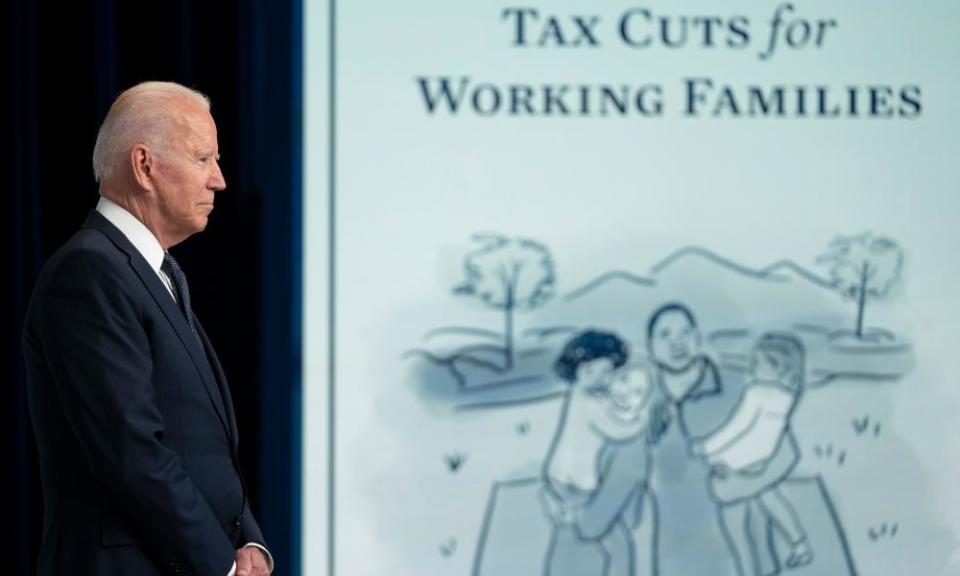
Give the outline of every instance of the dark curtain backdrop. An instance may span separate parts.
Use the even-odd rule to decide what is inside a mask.
[[[299,574],[300,428],[301,26],[300,0],[273,0],[136,2],[115,0],[13,0],[3,3],[6,89],[2,97],[5,145],[3,176],[12,199],[5,208],[5,260],[12,271],[5,326],[7,339],[3,445],[12,487],[4,492],[5,562],[17,574],[33,574],[41,527],[42,503],[34,441],[27,412],[21,339],[24,311],[43,261],[77,229],[98,199],[90,159],[97,128],[116,94],[143,79],[173,80],[198,89],[211,96],[227,190],[220,193],[208,229],[172,249],[189,276],[195,310],[209,332],[227,371],[238,415],[242,466],[251,488],[253,504],[278,565],[276,574]]]

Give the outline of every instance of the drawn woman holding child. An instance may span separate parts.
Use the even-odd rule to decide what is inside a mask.
[[[638,555],[633,533],[640,521],[650,465],[649,440],[651,418],[656,412],[656,391],[651,375],[643,365],[628,364],[628,350],[624,341],[613,333],[589,330],[581,333],[568,342],[554,366],[557,376],[569,385],[557,430],[543,467],[544,501],[557,526],[548,551],[544,573],[552,576],[567,575],[633,576],[640,563],[650,563],[649,550]]]

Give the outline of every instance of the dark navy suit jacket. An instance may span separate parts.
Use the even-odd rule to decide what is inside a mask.
[[[44,266],[28,308],[24,337],[30,414],[39,450],[39,464],[44,496],[43,534],[38,570],[41,575],[131,575],[186,574],[226,576],[233,563],[235,548],[248,542],[265,543],[251,511],[237,460],[237,430],[230,393],[222,368],[202,327],[196,322],[199,340],[157,274],[121,232],[98,212],[91,212],[83,226]]]

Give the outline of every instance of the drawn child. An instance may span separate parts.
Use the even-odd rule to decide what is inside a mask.
[[[715,474],[721,478],[752,477],[762,476],[767,464],[783,443],[796,444],[790,429],[790,420],[803,391],[805,370],[803,345],[799,339],[790,334],[768,333],[761,337],[755,346],[752,356],[751,381],[743,393],[737,406],[726,423],[707,437],[691,443],[691,451],[711,464]],[[787,537],[792,547],[785,564],[791,568],[807,565],[813,560],[813,551],[793,506],[779,488],[779,479],[747,498],[758,505]]]
[[[557,528],[551,548],[548,552],[546,573],[551,575],[592,573],[613,576],[633,574],[636,554],[629,515],[634,512],[645,487],[646,459],[641,457],[632,482],[637,488],[623,494],[622,501],[612,502],[595,498],[619,454],[615,447],[630,444],[645,432],[650,417],[653,382],[644,368],[626,365],[628,355],[625,343],[615,334],[589,330],[577,335],[568,343],[555,364],[555,371],[569,386],[557,432],[544,464],[544,499]]]

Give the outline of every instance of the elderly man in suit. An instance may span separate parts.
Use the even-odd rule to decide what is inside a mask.
[[[237,457],[237,430],[229,387],[210,340],[192,310],[185,275],[167,250],[205,227],[217,192],[226,187],[219,165],[216,127],[205,96],[175,83],[148,82],[135,86],[117,97],[100,129],[92,157],[101,198],[80,229],[43,267],[27,313],[24,341],[29,383],[29,408],[38,446],[44,501],[43,537],[39,560],[40,575],[146,575],[175,574],[255,576],[270,574],[274,565],[250,508]]]

